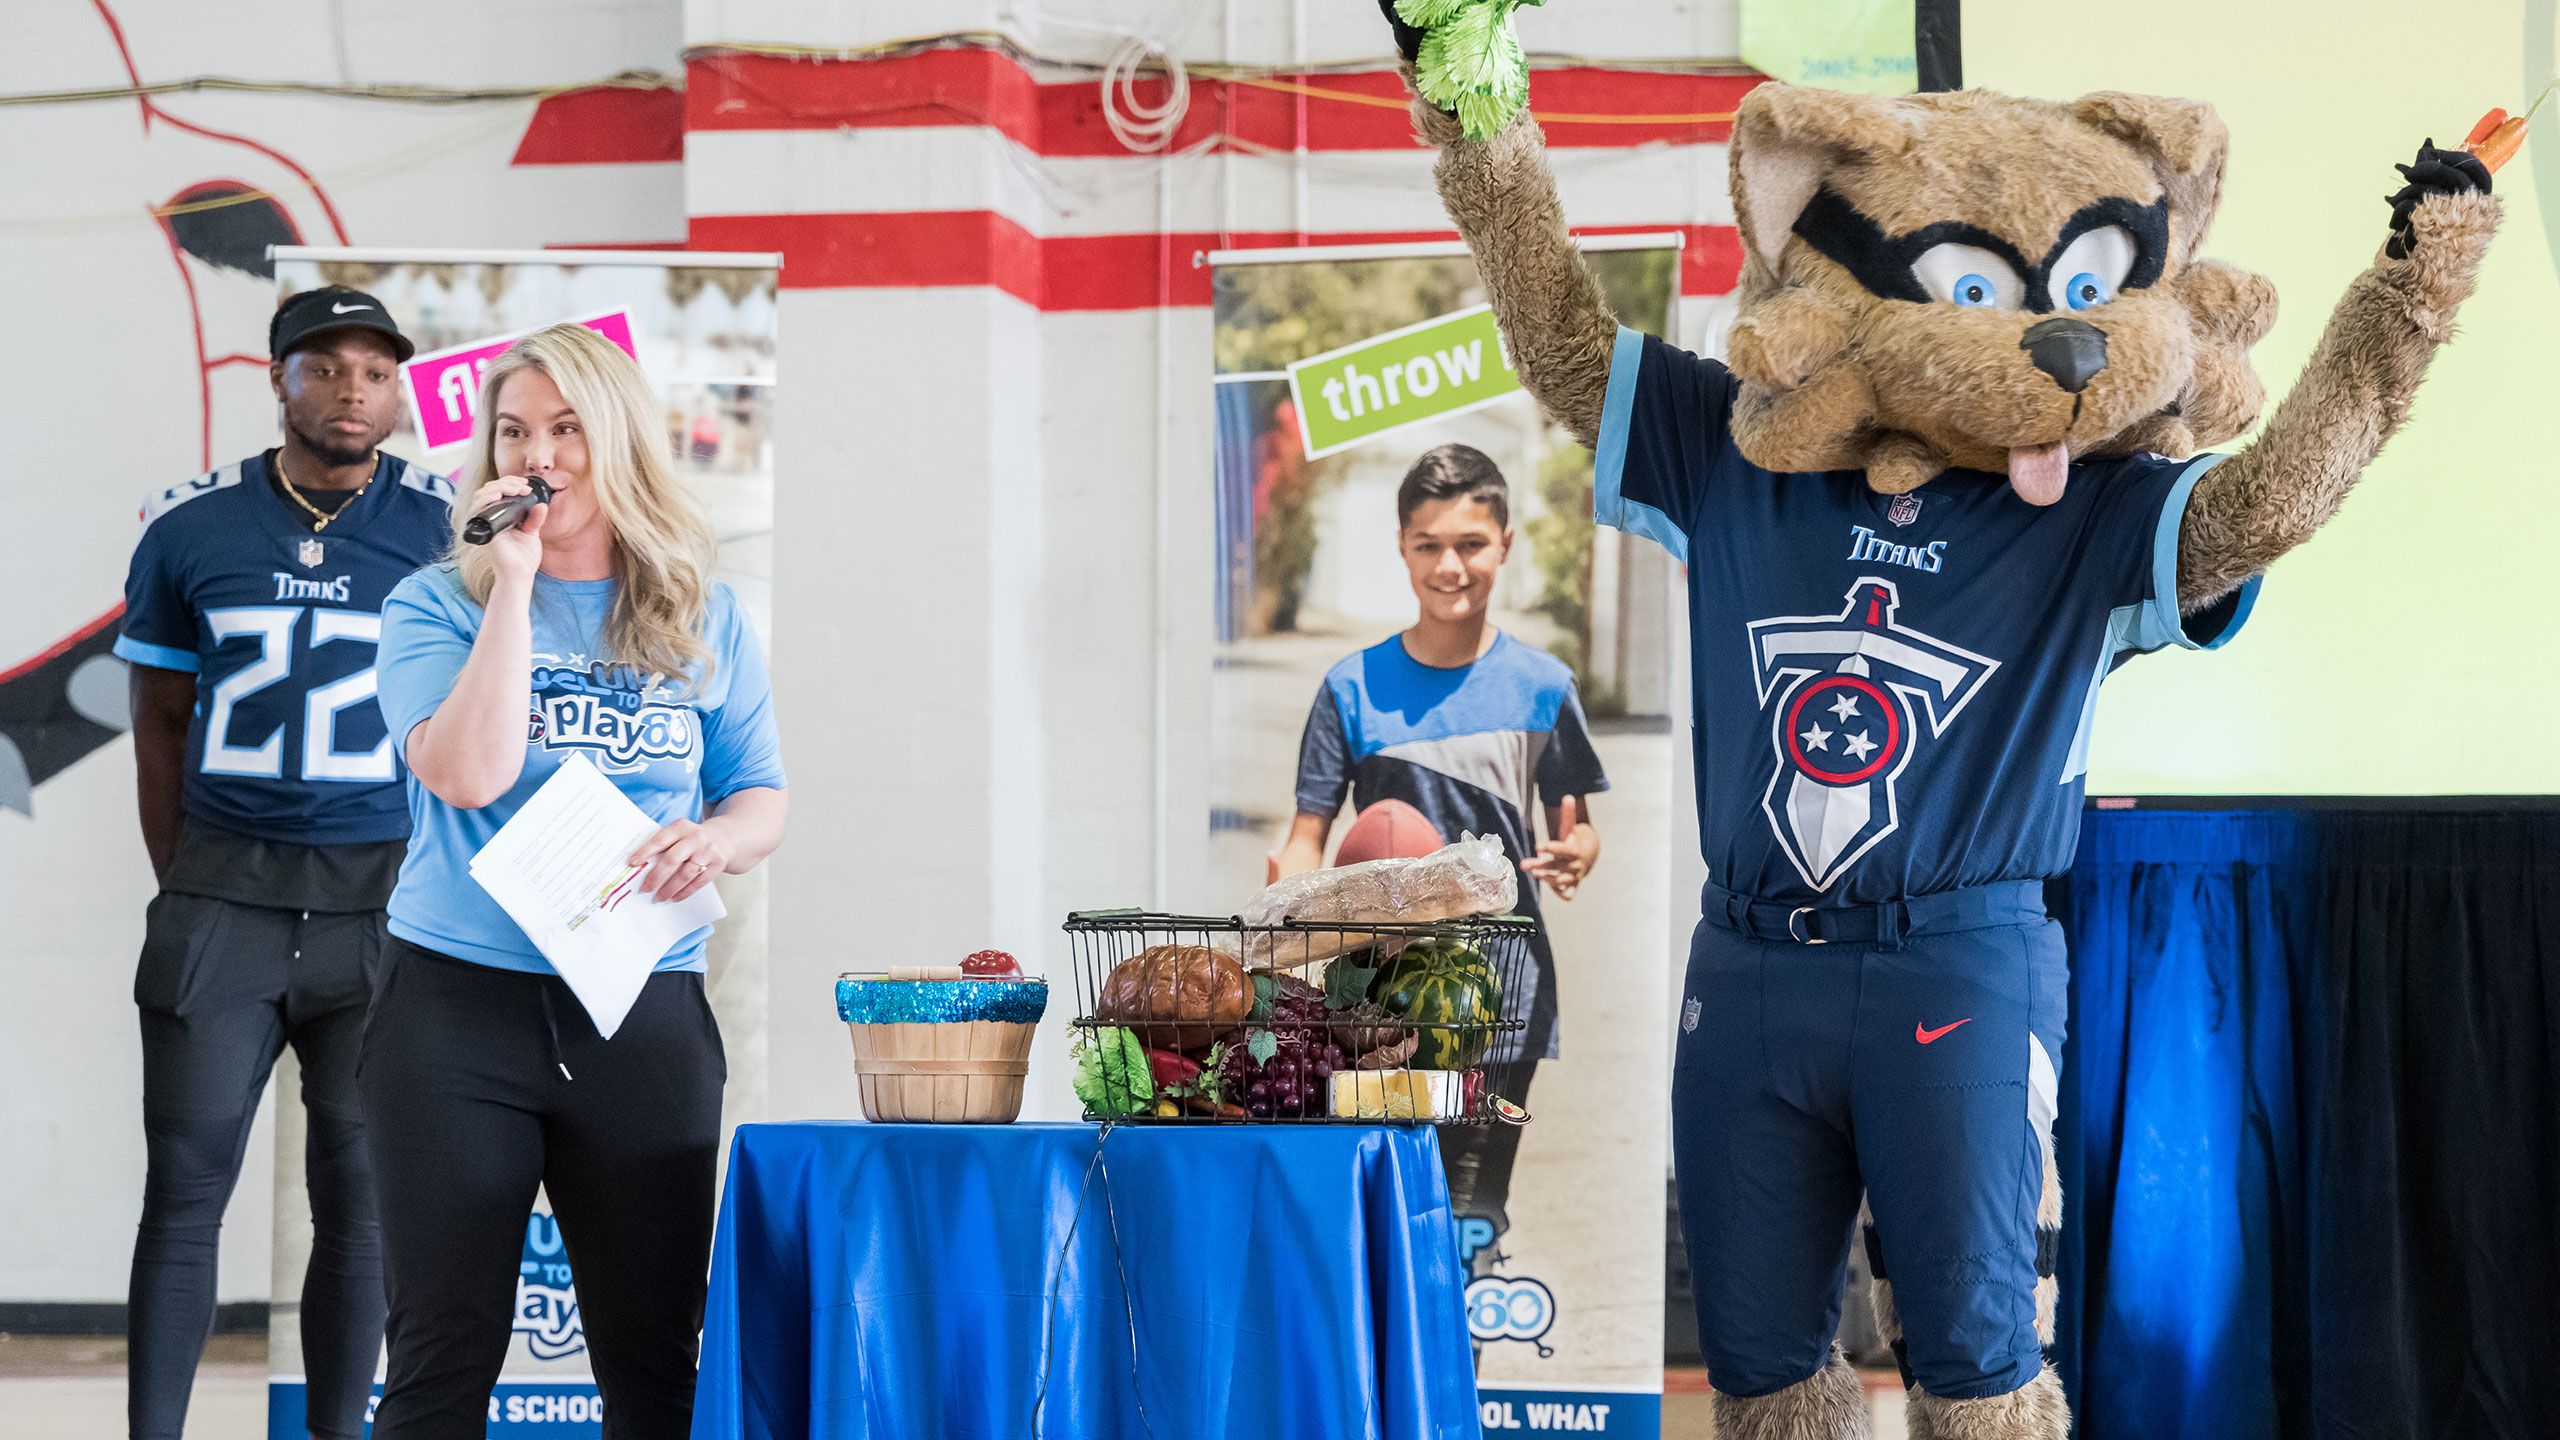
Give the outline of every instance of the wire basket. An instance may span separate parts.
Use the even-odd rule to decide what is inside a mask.
[[[1532,920],[1511,914],[1422,922],[1296,922],[1257,927],[1236,919],[1103,910],[1067,918],[1077,1010],[1077,1088],[1087,1120],[1121,1123],[1519,1123],[1527,1117],[1512,1101],[1535,1058],[1524,1054],[1535,985]]]

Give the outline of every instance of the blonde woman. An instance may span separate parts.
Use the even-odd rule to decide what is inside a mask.
[[[385,606],[378,681],[382,711],[409,767],[413,839],[388,909],[393,943],[364,1042],[359,1079],[380,1188],[389,1312],[387,1387],[372,1430],[376,1440],[479,1437],[510,1338],[520,1248],[537,1185],[546,1187],[572,1258],[590,1357],[615,1434],[638,1440],[687,1434],[714,1208],[714,1173],[725,1056],[702,986],[707,926],[674,943],[609,1042],[530,940],[469,874],[469,860],[562,763],[582,754],[663,827],[632,856],[646,890],[673,901],[762,862],[781,839],[787,806],[764,661],[735,596],[708,578],[714,536],[668,468],[660,409],[631,358],[586,328],[561,324],[525,337],[488,367],[460,522],[540,476],[552,494],[519,525],[403,581]]]

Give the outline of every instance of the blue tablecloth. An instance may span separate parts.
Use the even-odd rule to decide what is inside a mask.
[[[1477,1439],[1479,1424],[1461,1274],[1436,1139],[1428,1128],[1299,1126],[1135,1127],[1102,1132],[1089,1125],[929,1126],[807,1123],[739,1128],[720,1214],[693,1431],[694,1440],[996,1440],[1042,1437],[1189,1440]]]

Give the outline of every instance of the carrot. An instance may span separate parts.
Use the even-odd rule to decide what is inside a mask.
[[[2493,173],[2517,153],[2525,139],[2526,125],[2524,117],[2504,118],[2484,136],[2465,146],[2487,169]]]
[[[2502,106],[2490,110],[2476,123],[2463,142],[2465,149],[2476,146],[2486,139],[2502,124],[2508,119],[2508,113]]]

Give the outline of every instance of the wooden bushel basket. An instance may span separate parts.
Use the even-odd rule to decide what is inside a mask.
[[[1046,981],[1031,977],[973,979],[947,967],[839,976],[836,1007],[850,1034],[862,1112],[873,1122],[1009,1123],[1020,1115],[1034,1034],[1049,997]]]
[[[1016,1022],[970,1021],[947,1023],[849,1023],[863,1114],[873,1122],[1008,1123],[1019,1117],[1036,1024]]]

